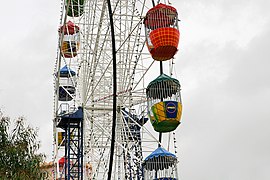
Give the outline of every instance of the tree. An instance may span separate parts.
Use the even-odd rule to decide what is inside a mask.
[[[40,165],[44,160],[44,155],[37,153],[41,143],[37,140],[37,130],[25,125],[25,118],[20,117],[16,120],[14,124],[11,122],[9,117],[3,115],[3,114],[0,110],[0,179],[7,180],[32,180],[40,179],[40,174],[41,172]]]

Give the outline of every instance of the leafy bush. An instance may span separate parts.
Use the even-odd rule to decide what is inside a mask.
[[[5,116],[0,111],[0,179],[7,180],[32,180],[40,179],[41,170],[40,165],[44,160],[44,155],[37,153],[41,143],[37,140],[37,130],[25,125],[25,118],[21,117],[17,118],[15,122],[11,124],[11,121],[9,117]]]

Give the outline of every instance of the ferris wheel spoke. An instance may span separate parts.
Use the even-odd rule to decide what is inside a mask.
[[[97,121],[93,121],[91,122],[96,129],[95,130],[102,133],[103,137],[105,137],[111,140],[111,135],[110,130],[111,128],[109,123],[103,124],[101,124]],[[124,148],[122,145],[122,143],[117,141],[116,139],[116,142],[118,145],[119,146],[123,148]],[[93,133],[92,135],[94,135]]]

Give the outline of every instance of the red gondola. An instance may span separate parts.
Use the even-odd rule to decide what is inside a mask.
[[[65,25],[59,28],[59,34],[61,37],[63,33],[63,40],[61,46],[61,53],[63,57],[67,58],[71,58],[76,56],[79,48],[79,27],[75,25],[75,24],[70,21],[68,21]]]

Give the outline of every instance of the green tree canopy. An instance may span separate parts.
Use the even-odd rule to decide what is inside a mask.
[[[44,155],[37,152],[40,146],[40,142],[37,139],[37,130],[25,125],[25,118],[21,117],[17,118],[13,124],[8,116],[4,116],[0,110],[0,179],[7,180],[32,180],[40,179],[40,165],[44,160]]]

